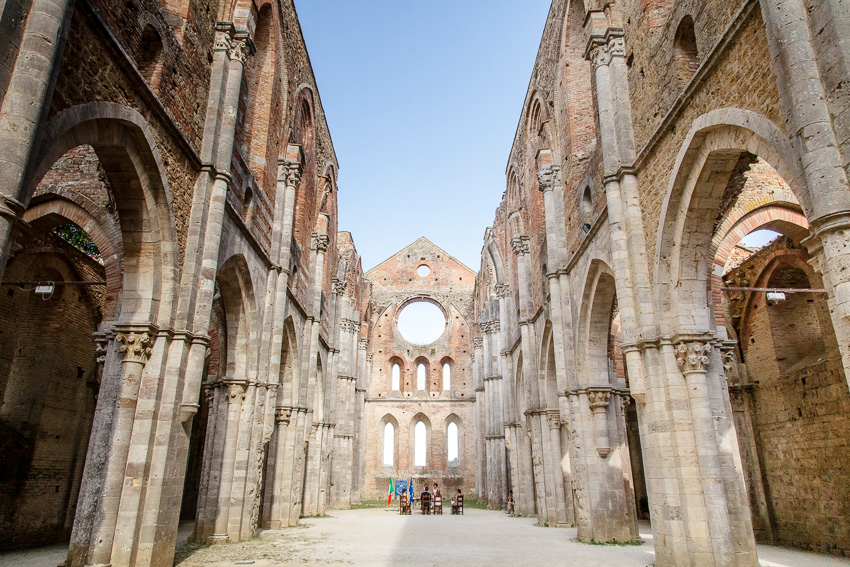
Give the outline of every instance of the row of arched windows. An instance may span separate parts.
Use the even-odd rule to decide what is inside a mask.
[[[427,456],[428,452],[427,441],[427,426],[421,419],[414,427],[414,451],[413,467],[427,467]],[[459,428],[455,422],[449,422],[447,429],[447,467],[460,467],[459,452]],[[383,437],[383,467],[395,467],[395,425],[388,421],[384,426]]]
[[[428,389],[428,376],[427,367],[424,362],[418,362],[416,366],[416,389],[424,391]],[[391,390],[396,391],[401,391],[401,365],[398,363],[393,363],[391,371]],[[444,362],[442,366],[442,388],[445,392],[451,390],[451,367],[448,362]]]

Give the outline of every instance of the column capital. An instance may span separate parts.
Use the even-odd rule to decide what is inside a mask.
[[[247,32],[236,32],[230,39],[230,44],[228,54],[231,60],[241,62],[244,66],[247,62],[248,58],[254,54],[256,50],[253,40]]]
[[[512,251],[515,255],[519,256],[526,255],[530,253],[530,237],[523,235],[519,235],[521,236],[516,236],[511,239],[511,245]]]
[[[347,286],[347,282],[345,280],[341,280],[333,277],[332,281],[333,293],[337,295],[343,295]]]
[[[283,163],[283,167],[285,178],[285,182],[287,186],[297,187],[300,182],[302,174],[302,164],[298,161],[292,159],[288,159]]]
[[[545,192],[553,190],[556,186],[562,184],[560,167],[555,165],[546,165],[538,171],[538,187],[541,192]]]
[[[481,337],[477,337],[473,338],[473,349],[475,350],[479,350],[483,349],[483,338]]]
[[[149,359],[152,352],[152,347],[154,335],[156,329],[152,327],[140,329],[135,329],[131,327],[116,328],[115,340],[119,343],[118,352],[124,354],[122,362],[136,362],[145,365]]]
[[[587,393],[589,406],[592,412],[595,413],[607,411],[609,405],[612,389],[609,387],[591,387],[587,389]]]
[[[363,338],[359,339],[359,343],[358,346],[360,350],[365,350],[368,348],[369,344],[369,339],[367,338]]]
[[[245,400],[248,385],[248,381],[243,379],[225,378],[219,384],[226,390],[228,403],[239,403]]]
[[[499,298],[505,298],[509,297],[510,293],[510,285],[505,283],[501,283],[494,286],[494,290]]]
[[[275,422],[279,424],[289,424],[291,419],[292,409],[291,407],[279,406],[275,408]]]
[[[625,57],[625,45],[624,38],[620,35],[608,35],[607,40],[600,38],[591,41],[586,56],[591,62],[594,70],[601,66],[608,66],[614,57]]]
[[[710,361],[709,354],[712,349],[711,343],[706,339],[701,339],[689,340],[685,339],[675,343],[674,348],[678,365],[684,375],[695,373],[703,373],[707,372]]]
[[[555,429],[560,428],[561,423],[560,418],[560,412],[557,410],[547,410],[546,413],[547,422],[550,429]]]
[[[326,233],[320,232],[313,232],[311,235],[312,245],[317,251],[322,253],[326,252],[329,246],[329,237]]]

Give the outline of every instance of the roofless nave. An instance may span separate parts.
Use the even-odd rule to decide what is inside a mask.
[[[846,467],[850,422],[850,256],[848,252],[850,17],[837,0],[553,1],[510,156],[505,195],[485,236],[477,275],[423,238],[364,275],[351,235],[337,229],[337,163],[292,1],[178,0],[16,0],[0,7],[7,55],[0,66],[1,202],[0,415],[4,468],[0,475],[0,541],[5,549],[68,541],[71,567],[171,566],[179,519],[194,519],[196,542],[234,541],[385,493],[387,478],[408,476],[466,490],[500,509],[512,490],[518,511],[549,527],[575,525],[581,542],[632,541],[639,517],[651,519],[658,566],[756,566],[756,540],[850,554],[850,467]],[[417,300],[436,305],[447,323],[435,343],[414,344],[398,333],[398,314]],[[741,237],[761,227],[783,234],[760,251],[740,246]]]

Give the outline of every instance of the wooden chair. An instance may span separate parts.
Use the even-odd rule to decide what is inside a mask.
[[[433,514],[435,515],[437,514],[442,515],[443,513],[442,501],[442,497],[440,496],[435,496],[434,500],[433,509]]]
[[[401,515],[411,515],[411,507],[409,499],[407,495],[403,494],[400,498],[399,513]]]
[[[424,516],[426,514],[431,515],[431,494],[427,492],[423,492],[421,496],[421,512]]]
[[[455,501],[452,507],[452,514],[463,515],[463,500],[464,498],[462,494],[460,494],[455,497]]]

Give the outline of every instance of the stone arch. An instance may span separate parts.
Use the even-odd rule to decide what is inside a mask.
[[[663,335],[704,333],[712,330],[714,324],[713,303],[708,301],[706,279],[710,272],[709,250],[711,245],[714,219],[726,183],[715,182],[716,175],[730,175],[742,152],[748,152],[763,159],[774,168],[789,185],[809,216],[814,210],[814,205],[805,183],[800,164],[787,137],[769,120],[753,112],[736,109],[720,109],[708,113],[695,120],[678,156],[662,210],[656,245],[656,262],[654,278],[658,312],[665,315],[658,320]]]
[[[410,419],[409,426],[409,442],[410,467],[412,470],[421,469],[427,469],[432,465],[433,461],[432,455],[433,451],[432,432],[432,425],[430,419],[425,413],[419,412]],[[418,423],[423,423],[425,427],[425,465],[416,465],[416,434],[415,430]]]
[[[539,365],[539,375],[542,382],[542,391],[541,408],[554,409],[558,408],[558,391],[566,389],[566,385],[559,385],[556,369],[554,342],[554,336],[551,321],[547,320],[544,326],[544,331],[542,336]]]
[[[389,424],[394,428],[393,441],[393,462],[392,469],[397,471],[400,467],[399,458],[400,458],[399,447],[400,430],[398,421],[393,415],[388,413],[383,416],[379,422],[376,433],[378,440],[378,448],[377,455],[378,459],[377,468],[386,468],[385,459],[385,427]]]
[[[24,203],[28,204],[39,182],[55,161],[71,149],[84,144],[93,148],[105,170],[113,191],[116,209],[122,233],[124,272],[121,303],[115,317],[126,323],[169,325],[173,317],[179,270],[177,264],[177,237],[165,169],[153,136],[143,117],[136,111],[115,103],[100,102],[76,106],[61,113],[45,126],[24,182]]]
[[[223,262],[216,278],[216,283],[224,309],[227,335],[227,348],[225,376],[230,379],[239,380],[250,380],[257,375],[256,345],[259,339],[254,288],[245,258],[237,254]]]
[[[603,261],[596,259],[591,262],[585,281],[577,346],[579,350],[577,358],[579,370],[576,374],[583,377],[584,383],[580,387],[614,385],[610,370],[608,346],[612,313],[616,297],[616,288],[613,270]]]
[[[295,396],[299,389],[299,385],[300,366],[298,363],[298,354],[297,335],[292,316],[288,316],[284,322],[283,327],[283,338],[281,348],[281,361],[278,382],[279,386],[278,395],[278,405],[291,405],[295,403]]]

